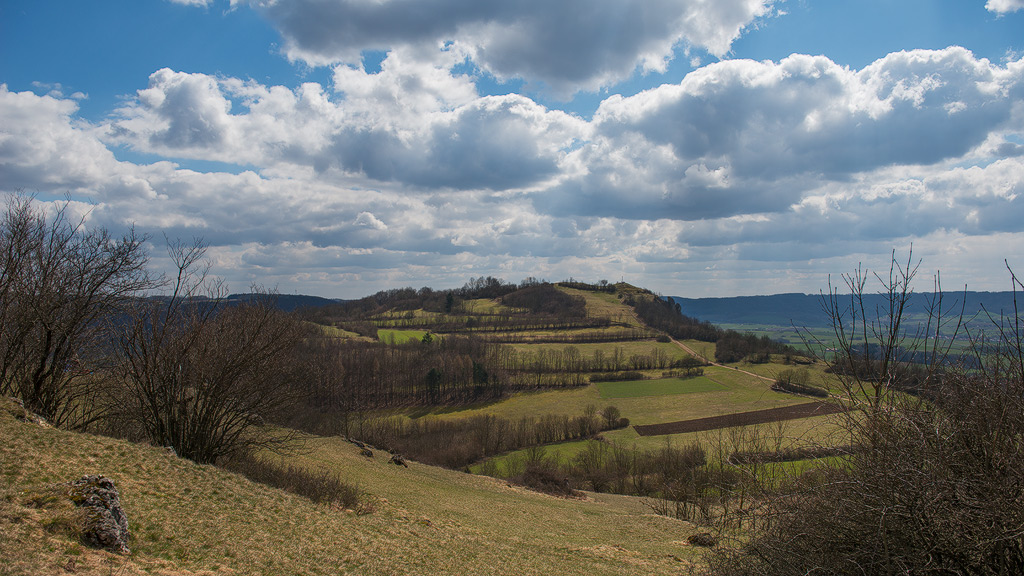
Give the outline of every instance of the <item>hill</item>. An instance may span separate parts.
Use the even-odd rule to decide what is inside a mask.
[[[789,326],[815,328],[831,326],[830,318],[821,307],[821,296],[795,293],[772,295],[707,298],[672,297],[674,301],[680,303],[683,314],[715,324]],[[950,292],[944,295],[944,307],[966,301],[965,316],[969,318],[984,314],[985,309],[993,314],[1010,313],[1013,309],[1013,292],[971,292],[963,293]],[[911,315],[923,315],[934,293],[918,293],[911,296],[908,309]],[[864,299],[870,310],[885,304],[883,295],[871,294]],[[959,303],[955,309],[959,313]]]
[[[280,294],[274,294],[274,301],[277,307],[288,312],[304,308],[316,308],[336,304],[343,301],[338,299],[330,299],[316,296],[304,295]],[[262,295],[247,293],[240,294],[232,294],[227,297],[227,302],[245,302],[257,298],[263,297]]]
[[[654,515],[636,498],[590,494],[581,499],[561,499],[524,490],[501,481],[411,462],[409,468],[394,466],[379,454],[368,460],[354,446],[337,438],[308,437],[303,452],[286,458],[290,464],[337,471],[360,487],[372,513],[358,514],[267,487],[212,466],[197,465],[160,448],[44,427],[14,418],[11,401],[0,398],[0,471],[0,573],[7,575],[76,574],[346,574],[662,574],[678,570],[697,555],[684,541],[695,530],[690,524]],[[74,513],[54,502],[32,499],[51,485],[98,472],[116,480],[132,531],[131,556],[122,557],[86,548],[75,538]]]
[[[400,289],[349,302],[333,302],[301,312],[306,323],[316,324],[293,359],[297,366],[318,366],[294,383],[305,403],[291,423],[309,433],[302,452],[272,458],[303,469],[338,473],[361,490],[368,515],[320,504],[255,483],[219,468],[194,464],[163,449],[27,424],[0,409],[0,466],[4,483],[0,488],[0,574],[60,573],[66,566],[78,573],[439,574],[638,574],[676,572],[700,558],[686,538],[709,527],[654,514],[647,504],[691,470],[668,467],[668,458],[706,452],[708,478],[725,471],[725,458],[757,438],[725,431],[735,423],[728,415],[799,407],[809,399],[769,388],[783,355],[771,341],[753,340],[760,352],[712,365],[728,332],[687,318],[648,291],[629,285],[545,284],[507,285],[489,278],[458,292]],[[36,496],[54,484],[87,474],[105,474],[118,482],[135,537],[130,558],[113,557],[77,543],[73,513]],[[499,477],[519,478],[513,470],[544,450],[544,463],[585,493],[582,499],[562,499],[529,491]],[[775,427],[777,450],[826,440],[832,427],[825,416],[809,416]],[[380,454],[368,460],[342,434],[401,451],[415,460],[491,474],[494,478],[411,462],[409,469],[390,464]],[[718,430],[641,437],[636,426],[663,426],[720,415]],[[745,492],[745,485],[707,483],[695,497],[714,509],[726,490]],[[593,456],[597,475],[578,476],[581,453]],[[803,365],[814,384],[828,385],[821,365]],[[622,422],[596,436],[602,426],[611,407]],[[676,502],[658,511],[690,519]],[[639,464],[660,459],[667,464],[658,469]],[[402,436],[415,429],[422,437]]]

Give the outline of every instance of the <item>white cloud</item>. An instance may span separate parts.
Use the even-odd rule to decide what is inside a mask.
[[[348,174],[360,174],[380,182],[397,182],[423,188],[506,189],[535,185],[556,175],[563,148],[586,133],[585,123],[563,112],[549,111],[523,96],[477,97],[471,83],[440,70],[406,65],[397,57],[389,57],[378,75],[343,67],[336,70],[336,88],[343,96],[333,100],[316,84],[306,84],[294,91],[279,86],[267,87],[251,82],[164,70],[151,74],[149,87],[138,92],[138,98],[120,110],[107,132],[110,141],[170,157],[210,160],[271,168],[284,163],[310,166],[321,172],[339,170]]]
[[[755,20],[770,14],[774,0],[572,0],[557,2],[534,0],[511,0],[504,2],[481,2],[477,0],[391,0],[384,2],[297,0],[250,0],[246,2],[261,10],[282,32],[288,57],[317,65],[339,63],[358,64],[363,50],[389,50],[410,47],[413,52],[447,58],[452,54],[470,57],[476,65],[500,78],[522,77],[530,82],[540,82],[563,97],[579,90],[594,90],[629,77],[637,68],[662,71],[677,45],[699,47],[721,58],[728,52],[733,41]]]
[[[987,10],[1000,14],[1004,14],[1024,9],[1024,0],[988,0],[985,6]]]
[[[377,74],[350,67],[336,68],[334,92],[314,83],[288,88],[232,78],[161,70],[110,120],[98,126],[77,118],[78,103],[69,97],[0,91],[0,181],[10,188],[93,201],[90,221],[116,228],[133,222],[144,232],[207,239],[222,274],[241,290],[251,281],[329,295],[354,296],[397,285],[451,286],[486,272],[517,281],[523,277],[650,278],[681,287],[692,281],[678,272],[700,270],[701,284],[769,272],[774,261],[794,270],[817,258],[843,266],[847,259],[920,241],[937,255],[944,238],[966,254],[997,236],[1014,247],[1024,240],[1024,60],[996,65],[959,48],[892,54],[858,71],[844,68],[823,57],[794,56],[781,62],[725,61],[702,68],[682,80],[635,96],[607,98],[591,122],[543,107],[525,96],[478,96],[469,79],[398,50],[390,53]],[[167,158],[218,160],[248,167],[239,174],[192,171],[168,161],[141,164],[116,160],[114,145]],[[776,277],[771,287],[792,289],[802,276],[796,271],[791,278]],[[956,265],[969,272],[971,264],[966,256]]]
[[[960,158],[986,143],[993,133],[1018,127],[1014,109],[1024,94],[1024,71],[1019,60],[1000,67],[961,48],[894,53],[857,72],[837,65],[826,58],[794,55],[778,63],[735,60],[710,65],[688,75],[680,84],[663,86],[628,98],[613,96],[602,103],[594,119],[595,136],[574,154],[574,161],[586,169],[535,199],[538,208],[558,214],[603,215],[643,219],[666,217],[691,220],[786,210],[823,181],[841,182],[892,166],[934,165]]]

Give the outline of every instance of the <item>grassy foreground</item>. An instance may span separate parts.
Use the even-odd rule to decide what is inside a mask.
[[[267,574],[667,574],[684,572],[699,560],[700,551],[686,544],[686,538],[696,530],[692,525],[651,514],[641,501],[629,497],[590,495],[580,500],[565,500],[530,492],[501,481],[412,463],[408,469],[389,464],[382,452],[367,460],[355,447],[337,438],[309,438],[301,455],[288,457],[288,463],[336,470],[363,490],[369,515],[313,503],[301,497],[253,483],[238,475],[178,458],[165,450],[102,437],[73,433],[15,420],[5,398],[0,401],[0,574]],[[122,557],[86,548],[75,537],[73,509],[52,503],[39,506],[32,498],[51,484],[72,480],[86,474],[104,474],[116,480],[132,531],[131,556]]]

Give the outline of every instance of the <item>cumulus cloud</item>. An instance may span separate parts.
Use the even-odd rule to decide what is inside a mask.
[[[560,214],[613,215],[624,218],[693,220],[786,210],[823,181],[845,182],[857,175],[896,166],[931,165],[962,157],[989,140],[990,135],[1014,124],[1015,107],[1024,95],[1024,60],[999,66],[957,47],[942,50],[893,53],[857,72],[838,65],[824,57],[794,55],[778,63],[736,60],[713,64],[689,74],[679,85],[667,85],[630,97],[613,96],[602,103],[594,119],[594,138],[573,154],[580,173],[534,198],[538,207]]]
[[[68,191],[77,191],[104,177],[116,163],[113,154],[96,139],[96,130],[73,119],[79,105],[74,101],[57,95],[38,96],[31,92],[10,92],[5,84],[0,84],[0,181],[9,189],[64,188]]]
[[[409,73],[402,63],[389,58],[379,74],[345,68],[336,70],[336,89],[344,96],[333,100],[316,84],[306,84],[294,91],[280,86],[268,87],[251,82],[162,69],[151,75],[149,87],[138,92],[138,98],[120,110],[106,132],[109,141],[172,157],[214,160],[236,164],[269,167],[284,163],[310,166],[321,172],[336,169],[382,182],[397,182],[423,188],[502,189],[530,186],[556,175],[563,148],[586,132],[585,122],[560,111],[550,111],[523,96],[477,97],[471,83],[446,73],[420,75]]]
[[[1004,14],[1024,9],[1024,0],[988,0],[985,6],[987,10],[1000,14]]]
[[[242,290],[250,280],[333,295],[345,284],[347,297],[408,283],[446,285],[486,272],[517,280],[525,276],[607,278],[646,276],[686,285],[678,270],[705,268],[704,283],[765,271],[772,261],[842,260],[919,240],[938,254],[945,239],[966,255],[996,234],[1011,246],[1024,241],[1024,107],[1024,60],[994,64],[960,48],[892,54],[860,70],[850,70],[822,57],[794,56],[780,62],[724,61],[707,66],[672,84],[632,96],[607,98],[590,122],[543,106],[523,95],[480,96],[468,79],[434,63],[392,51],[375,73],[358,66],[337,65],[332,89],[311,83],[292,88],[239,79],[161,69],[111,118],[95,125],[77,117],[78,102],[60,94],[15,93],[0,85],[0,179],[10,188],[91,200],[90,221],[116,228],[132,224],[157,236],[205,238],[221,272]],[[193,171],[167,160],[144,164],[117,160],[118,146],[167,158],[218,160],[246,167],[239,174]]]
[[[338,63],[357,64],[364,50],[409,49],[414,53],[455,54],[471,58],[477,66],[501,79],[515,77],[541,83],[564,97],[578,90],[593,90],[629,77],[639,67],[644,70],[663,70],[679,44],[703,49],[722,58],[747,26],[771,12],[774,0],[574,0],[553,3],[539,0],[512,0],[504,2],[480,2],[476,0],[391,0],[384,2],[297,0],[238,0],[260,9],[282,32],[288,57],[317,65]]]

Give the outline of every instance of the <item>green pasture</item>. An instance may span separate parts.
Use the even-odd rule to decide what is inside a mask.
[[[692,378],[667,378],[651,380],[641,380],[614,382],[602,382],[596,384],[602,399],[608,399],[631,398],[688,394],[726,390],[725,386],[708,378],[702,377]]]
[[[576,456],[587,448],[588,444],[598,440],[576,440],[517,450],[489,458],[490,464],[479,462],[469,467],[471,473],[491,475],[498,477],[509,477],[515,475],[528,459],[528,453],[535,449],[546,460],[552,460],[558,462],[568,462],[573,460]]]
[[[680,342],[687,347],[697,353],[698,356],[710,362],[714,362],[715,348],[716,348],[715,343],[695,340],[681,340]]]
[[[412,340],[421,341],[424,336],[427,332],[422,330],[408,330],[386,329],[378,329],[378,338],[381,342],[388,343],[401,344]]]

